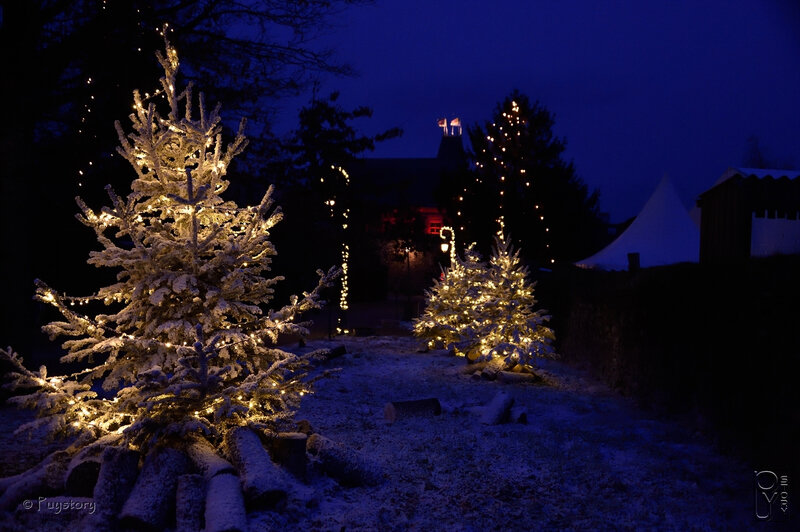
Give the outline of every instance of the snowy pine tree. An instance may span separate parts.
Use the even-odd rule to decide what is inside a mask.
[[[473,245],[464,250],[465,256],[463,260],[455,254],[451,255],[453,263],[443,271],[442,278],[434,281],[434,286],[426,292],[426,307],[422,315],[414,322],[414,334],[421,338],[427,339],[429,348],[445,346],[447,348],[454,347],[458,351],[460,345],[474,338],[474,317],[472,309],[481,302],[483,295],[481,288],[487,274],[487,269]]]
[[[274,346],[279,334],[307,334],[304,325],[293,321],[307,311],[319,307],[319,290],[331,283],[337,271],[321,272],[318,287],[277,310],[268,310],[274,286],[282,277],[264,277],[276,252],[269,239],[269,231],[283,216],[271,201],[271,186],[258,206],[241,207],[220,197],[228,187],[226,171],[233,158],[245,149],[244,120],[232,144],[223,145],[219,105],[210,113],[205,108],[202,92],[195,103],[190,85],[180,93],[177,89],[178,56],[167,42],[166,55],[156,54],[165,72],[160,89],[168,104],[167,116],[135,91],[130,134],[116,123],[121,146],[118,151],[136,171],[129,196],[122,198],[107,186],[111,205],[96,213],[78,198],[81,222],[94,230],[102,249],[90,253],[89,263],[118,270],[117,282],[85,297],[70,297],[37,280],[36,298],[56,307],[64,318],[43,327],[50,337],[65,336],[63,362],[82,363],[86,369],[67,376],[49,377],[44,366],[37,372],[27,370],[10,350],[3,355],[14,368],[12,375],[16,387],[37,386],[37,392],[14,398],[16,403],[37,409],[40,417],[25,429],[46,425],[52,434],[78,435],[78,442],[89,442],[112,432],[122,433],[128,442],[146,447],[154,442],[199,431],[217,443],[234,426],[273,427],[282,419],[290,416],[308,387],[300,372],[306,360]],[[93,315],[85,309],[103,304],[108,310]],[[101,384],[105,392],[101,398],[94,384]]]
[[[554,356],[552,345],[555,333],[544,324],[550,319],[542,309],[535,309],[537,302],[534,295],[535,284],[528,281],[528,268],[520,262],[519,252],[512,249],[510,244],[501,234],[495,238],[493,254],[488,265],[482,262],[472,246],[465,253],[465,260],[456,259],[455,264],[444,272],[443,279],[435,281],[434,285],[426,294],[426,309],[416,323],[414,330],[416,336],[427,339],[429,347],[440,345],[453,348],[456,354],[465,356],[470,361],[495,361],[505,369],[530,368],[537,357]]]
[[[518,365],[528,367],[533,365],[535,358],[553,356],[552,342],[554,338],[554,332],[544,324],[551,318],[542,309],[534,310],[537,302],[534,295],[535,284],[528,281],[528,268],[520,262],[519,250],[514,250],[501,233],[496,237],[487,277],[482,285],[482,299],[474,309],[476,337],[480,339],[466,355],[471,359],[501,360],[504,368],[511,369]]]
[[[555,116],[538,101],[531,102],[528,97],[515,90],[497,105],[491,119],[468,129],[473,171],[445,184],[450,188],[442,191],[442,196],[450,198],[446,206],[455,216],[454,224],[460,228],[461,237],[478,243],[479,249],[488,251],[491,246],[495,224],[499,221],[506,231],[513,233],[529,263],[550,268],[564,261],[571,262],[589,254],[603,236],[603,225],[598,212],[598,194],[588,189],[578,176],[573,164],[563,158],[567,142],[554,134]]]

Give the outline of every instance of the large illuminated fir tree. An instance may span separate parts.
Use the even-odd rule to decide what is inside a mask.
[[[489,252],[498,220],[507,232],[514,234],[528,263],[538,267],[552,267],[564,261],[578,260],[594,251],[604,234],[598,211],[598,194],[590,191],[577,175],[573,164],[563,159],[567,141],[554,135],[555,118],[553,114],[539,102],[531,102],[524,94],[514,91],[497,105],[491,120],[468,129],[473,167],[472,172],[451,183],[445,195],[449,197],[448,212],[455,213],[455,225],[467,242],[476,241],[481,251]]]
[[[514,251],[501,232],[495,239],[493,254],[488,265],[482,262],[473,247],[467,248],[465,260],[457,259],[453,266],[444,272],[444,277],[428,291],[425,311],[415,324],[415,335],[428,340],[429,347],[440,345],[454,349],[455,354],[465,356],[470,362],[491,361],[503,369],[531,369],[538,357],[551,357],[555,355],[552,345],[554,333],[546,324],[550,317],[541,309],[536,309],[535,284],[528,280],[528,268],[521,262],[518,251]]]
[[[157,98],[166,98],[166,115],[135,91],[131,133],[116,124],[121,145],[117,150],[136,171],[129,196],[122,198],[107,186],[111,205],[96,213],[78,198],[81,222],[94,230],[102,249],[90,253],[89,264],[117,270],[117,282],[85,297],[70,297],[37,280],[36,298],[55,307],[64,318],[43,327],[51,337],[66,337],[64,362],[82,364],[86,369],[70,375],[50,377],[44,367],[37,372],[26,370],[17,356],[5,354],[15,368],[12,377],[17,387],[36,386],[37,392],[13,399],[18,403],[36,409],[40,417],[27,428],[46,426],[51,433],[78,437],[78,445],[114,432],[122,435],[121,441],[144,447],[191,433],[201,433],[218,443],[231,428],[242,425],[272,429],[291,414],[308,387],[301,379],[305,360],[274,346],[279,334],[307,334],[305,327],[293,320],[317,306],[320,289],[331,282],[337,272],[322,273],[318,287],[277,310],[268,309],[274,286],[282,277],[267,277],[275,251],[268,232],[283,216],[271,201],[272,186],[257,206],[240,207],[221,198],[229,184],[225,177],[228,166],[246,145],[242,124],[233,142],[223,144],[219,105],[209,113],[200,94],[196,102],[190,86],[180,92],[177,87],[178,56],[168,43],[165,55],[156,54],[165,72]],[[100,396],[92,385],[101,383],[104,391]]]
[[[441,279],[434,280],[434,284],[426,293],[426,306],[424,312],[414,323],[414,335],[427,340],[429,348],[439,347],[454,348],[458,351],[463,344],[469,345],[474,338],[474,314],[472,309],[481,302],[483,296],[482,285],[487,275],[487,268],[473,245],[464,250],[465,258],[461,259],[456,253],[451,254],[452,265],[443,271]]]

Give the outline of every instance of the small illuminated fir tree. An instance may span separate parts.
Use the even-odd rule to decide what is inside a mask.
[[[307,334],[306,328],[293,320],[310,309],[319,308],[319,290],[333,281],[336,271],[322,272],[319,286],[276,311],[267,309],[279,277],[265,277],[275,252],[268,233],[283,215],[271,204],[271,186],[258,206],[241,207],[220,197],[228,187],[226,171],[233,158],[245,148],[244,120],[232,144],[223,145],[219,104],[211,113],[205,109],[202,93],[195,103],[190,87],[177,91],[178,53],[167,42],[166,55],[156,54],[165,72],[160,84],[169,109],[165,117],[135,91],[131,132],[126,134],[117,122],[121,154],[137,172],[129,195],[123,199],[107,186],[111,205],[96,213],[79,199],[80,221],[94,230],[102,250],[90,252],[89,264],[118,269],[117,282],[86,297],[68,297],[37,280],[37,299],[55,306],[64,318],[43,327],[51,337],[66,336],[64,362],[84,363],[87,369],[64,377],[49,377],[44,366],[37,372],[27,370],[12,352],[3,353],[14,368],[12,375],[16,387],[38,386],[36,393],[15,398],[16,403],[36,409],[40,417],[26,428],[46,426],[53,435],[77,436],[79,445],[116,431],[128,442],[145,447],[162,440],[198,431],[217,443],[230,428],[241,425],[274,428],[280,420],[290,416],[308,387],[299,372],[307,361],[274,346],[279,334]],[[113,309],[93,315],[83,310],[102,303]],[[107,398],[100,398],[91,385],[101,382]]]
[[[545,325],[549,318],[542,309],[535,309],[537,301],[534,296],[535,283],[528,281],[528,268],[521,263],[519,256],[501,234],[495,238],[493,255],[488,265],[484,264],[473,247],[468,248],[465,261],[457,259],[454,266],[445,271],[443,279],[426,292],[427,299],[425,311],[415,324],[414,335],[427,339],[429,348],[439,345],[454,349],[455,354],[466,357],[469,361],[495,361],[503,369],[530,369],[537,358],[554,356],[552,345],[555,333]]]
[[[462,261],[454,252],[451,256],[452,265],[443,271],[442,278],[434,281],[434,286],[426,292],[426,305],[423,315],[415,321],[414,332],[416,336],[427,340],[429,348],[440,347],[453,348],[458,351],[460,345],[474,337],[474,316],[472,310],[480,301],[482,297],[481,286],[487,274],[487,269],[473,245],[464,250],[465,257]]]
[[[487,276],[483,283],[481,300],[474,310],[475,320],[474,328],[479,341],[472,345],[466,354],[469,359],[499,360],[507,370],[517,366],[532,367],[537,357],[550,357],[554,355],[552,344],[554,332],[544,324],[551,318],[541,309],[535,309],[537,302],[534,295],[535,283],[528,280],[528,268],[520,262],[519,250],[514,251],[501,232],[495,239],[495,244]]]

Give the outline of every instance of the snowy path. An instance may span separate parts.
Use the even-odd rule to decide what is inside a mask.
[[[471,379],[460,374],[464,362],[439,351],[416,353],[417,342],[410,338],[379,337],[347,339],[346,343],[349,354],[333,362],[343,369],[339,377],[318,382],[316,395],[306,399],[296,419],[306,419],[321,433],[359,450],[382,469],[386,478],[379,487],[343,489],[325,478],[314,487],[315,496],[302,507],[298,504],[282,517],[266,514],[253,520],[254,529],[289,526],[304,530],[538,530],[543,529],[614,530],[743,530],[755,525],[752,515],[752,470],[744,464],[722,455],[675,424],[651,419],[626,401],[559,364],[548,364],[548,371],[559,382],[558,386],[511,385]],[[461,406],[488,402],[500,388],[512,392],[517,404],[528,407],[528,424],[480,425],[476,415]],[[439,397],[445,411],[440,417],[411,418],[388,425],[383,419],[383,406],[387,401]]]

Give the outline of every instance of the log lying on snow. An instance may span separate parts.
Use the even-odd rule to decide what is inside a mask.
[[[500,371],[497,375],[498,380],[504,383],[536,383],[542,381],[541,377],[534,373],[526,372]]]
[[[324,473],[333,478],[344,486],[353,487],[365,485],[372,486],[378,484],[381,476],[376,466],[367,462],[359,453],[337,442],[333,441],[318,434],[313,434],[308,438],[307,447],[309,454],[315,456],[320,467]]]
[[[176,532],[198,532],[202,531],[204,527],[203,520],[204,501],[206,496],[205,484],[203,476],[198,474],[186,474],[178,477],[176,496]]]
[[[59,451],[52,453],[46,457],[37,465],[21,473],[6,477],[0,478],[0,496],[11,486],[26,476],[31,474],[45,466],[52,461]]]
[[[236,472],[232,464],[220,456],[212,445],[205,438],[196,437],[190,441],[186,448],[186,452],[189,457],[197,468],[202,472],[206,481],[219,474],[227,473],[231,474],[235,474]]]
[[[494,397],[483,409],[480,420],[484,424],[493,425],[503,423],[508,421],[510,417],[510,412],[514,402],[514,398],[508,393],[502,391],[497,393]]]
[[[270,454],[273,460],[285,468],[291,474],[300,479],[305,479],[307,463],[308,459],[306,451],[306,447],[308,435],[301,432],[282,432],[273,436],[269,444]]]
[[[188,472],[190,464],[187,455],[175,449],[166,447],[152,449],[146,456],[140,473],[134,487],[124,505],[120,517],[121,522],[125,525],[134,528],[145,528],[157,530],[163,530],[171,520],[173,511],[175,507],[175,494],[179,476]]]
[[[491,381],[497,380],[500,373],[500,371],[497,367],[491,366],[487,366],[478,374],[482,380],[486,380]]]
[[[322,355],[323,360],[326,362],[339,357],[347,353],[346,347],[344,345],[340,345],[331,349],[324,349],[320,350],[320,355]]]
[[[215,476],[208,481],[205,503],[205,532],[247,532],[248,528],[246,511],[239,478],[232,474],[223,473]]]
[[[427,417],[440,415],[442,410],[440,402],[437,398],[404,401],[399,401],[386,403],[384,407],[384,417],[387,422],[394,423],[397,419],[401,419],[416,416],[423,416]]]
[[[56,451],[44,459],[41,463],[27,471],[6,479],[6,485],[0,498],[0,511],[8,511],[14,508],[19,503],[25,499],[31,498],[35,499],[39,497],[57,493],[63,490],[64,481],[69,461],[69,453],[65,451]]]
[[[86,518],[85,529],[94,531],[116,530],[115,520],[125,502],[128,498],[136,482],[140,457],[138,452],[126,448],[108,447],[103,452],[101,458],[101,466],[93,494],[96,507],[95,513]]]
[[[227,433],[225,440],[227,454],[237,469],[241,480],[241,487],[249,509],[260,509],[273,507],[286,499],[290,484],[287,474],[272,461],[268,453],[264,448],[258,435],[246,427],[237,427]]]
[[[470,375],[482,370],[488,366],[490,362],[486,361],[480,362],[473,362],[469,363],[461,369],[462,374]]]

